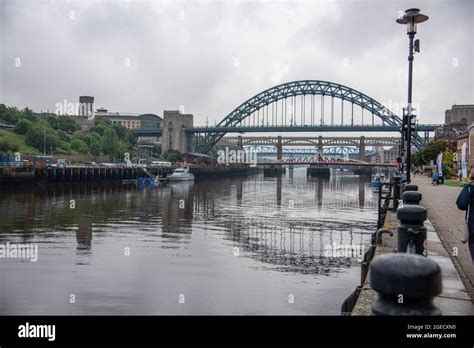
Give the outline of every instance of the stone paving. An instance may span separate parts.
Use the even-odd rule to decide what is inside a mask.
[[[419,190],[422,194],[422,199],[421,203],[428,211],[428,215],[446,251],[452,260],[461,279],[474,304],[474,267],[469,252],[467,244],[462,244],[460,240],[464,226],[464,218],[465,212],[458,209],[455,203],[457,197],[462,187],[452,187],[444,185],[432,186],[430,178],[423,176],[413,176],[412,183],[418,185]],[[458,252],[457,256],[452,255],[456,247]],[[474,314],[474,306],[471,313]]]

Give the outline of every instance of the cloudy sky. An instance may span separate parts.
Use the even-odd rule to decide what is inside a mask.
[[[352,87],[387,105],[392,104],[395,108],[406,101],[407,69],[407,43],[406,28],[394,22],[401,10],[417,6],[431,18],[419,26],[417,37],[421,42],[421,53],[415,56],[414,102],[418,104],[421,123],[441,123],[444,119],[444,111],[453,104],[474,103],[474,1],[358,1],[354,0],[324,1],[49,1],[0,0],[1,69],[0,102],[21,107],[29,106],[36,111],[54,109],[55,103],[77,102],[79,95],[94,95],[97,107],[103,106],[112,111],[162,114],[164,109],[176,109],[183,104],[186,112],[195,114],[195,124],[203,125],[208,116],[210,124],[222,118],[242,102],[269,87],[289,81],[304,79],[328,80]]]

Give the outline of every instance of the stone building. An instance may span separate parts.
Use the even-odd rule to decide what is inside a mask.
[[[373,154],[369,155],[369,163],[374,163],[372,164],[381,163],[395,163],[397,162],[397,158],[399,155],[399,148],[398,146],[394,146],[389,149],[384,149],[382,148],[377,151]]]
[[[474,121],[474,103],[469,105],[453,105],[451,109],[445,111],[445,124],[443,128],[443,132],[442,137],[446,139],[455,139],[471,125]]]
[[[163,153],[171,149],[177,150],[183,153],[190,151],[191,140],[190,136],[185,133],[185,128],[193,128],[193,114],[183,114],[178,110],[165,110],[163,115],[162,149]]]
[[[105,115],[100,115],[100,116],[109,120],[114,124],[119,124],[129,129],[141,128],[154,129],[162,128],[161,127],[162,118],[157,115],[153,114],[148,114],[136,115],[130,114],[112,113],[108,113]],[[100,114],[95,114],[98,116]]]
[[[462,147],[465,142],[467,144],[466,148],[466,152],[467,170],[469,176],[470,169],[474,167],[474,124],[471,124],[457,139],[457,155],[458,159],[457,163],[459,168],[461,161]]]

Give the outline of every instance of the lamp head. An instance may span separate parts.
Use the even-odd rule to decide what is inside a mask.
[[[407,26],[407,33],[410,34],[410,33],[415,34],[417,31],[417,23],[421,23],[427,20],[428,20],[429,17],[425,15],[420,13],[420,10],[416,8],[406,9],[404,15],[396,20],[397,23],[402,24],[406,24]]]

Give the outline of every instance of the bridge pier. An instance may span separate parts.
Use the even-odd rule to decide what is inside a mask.
[[[323,154],[323,137],[321,136],[318,137],[318,141],[317,150],[318,154],[322,156]]]
[[[237,151],[241,151],[243,150],[243,146],[242,137],[240,134],[237,139]]]
[[[359,155],[358,159],[362,161],[365,161],[365,136],[361,136],[360,138],[359,147]]]
[[[327,166],[312,166],[312,165],[307,168],[307,176],[309,176],[314,177],[312,176],[319,177],[329,177],[330,175],[330,168]]]
[[[370,167],[356,167],[358,168],[354,168],[354,174],[359,175],[372,175],[372,168]]]
[[[277,139],[277,161],[282,160],[282,139],[280,135],[279,135]]]

